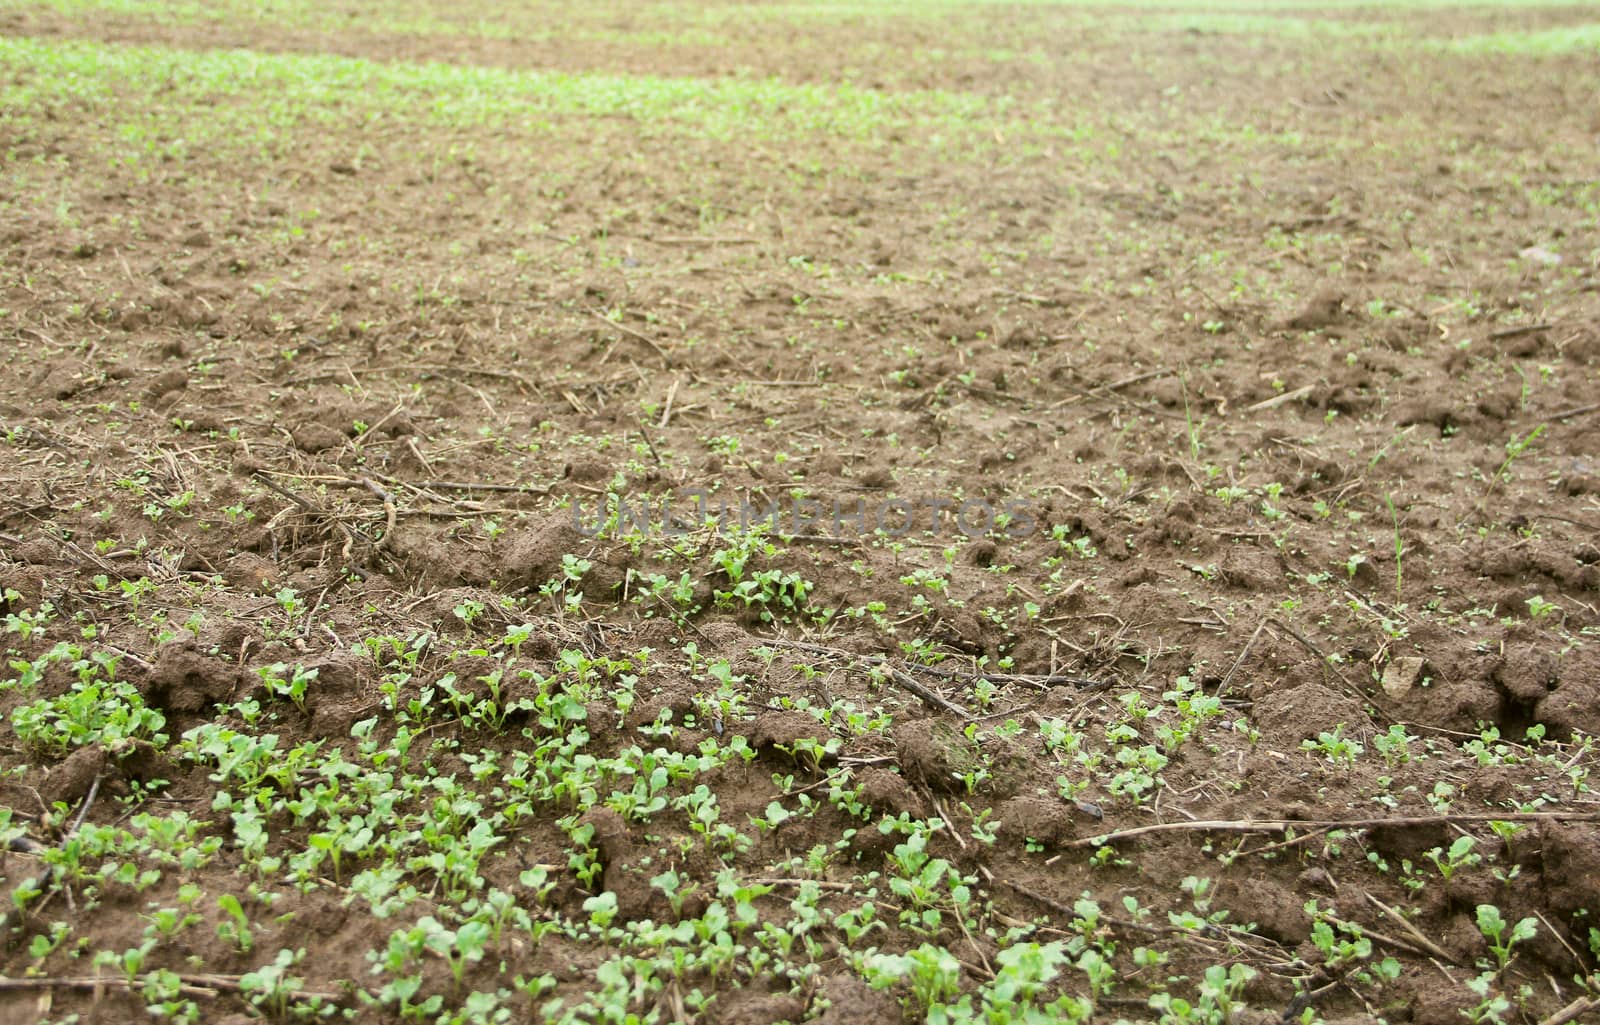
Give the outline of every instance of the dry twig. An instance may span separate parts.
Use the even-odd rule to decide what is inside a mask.
[[[1065,847],[1099,846],[1141,836],[1179,832],[1281,833],[1296,829],[1366,829],[1499,821],[1510,822],[1600,822],[1600,812],[1502,812],[1498,813],[1470,813],[1424,816],[1399,816],[1384,818],[1324,819],[1199,820],[1150,824],[1072,840],[1061,845]]]

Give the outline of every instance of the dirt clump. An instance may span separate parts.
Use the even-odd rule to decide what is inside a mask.
[[[574,524],[572,514],[558,514],[548,516],[526,528],[510,543],[502,562],[508,581],[518,586],[537,587],[562,577],[565,557],[588,550],[589,542]]]
[[[60,803],[74,806],[87,795],[93,785],[107,770],[108,760],[105,750],[96,743],[76,749],[62,761],[49,770],[37,788],[44,803],[50,805]]]
[[[1058,800],[1034,797],[1020,796],[1009,799],[997,807],[995,816],[1000,834],[1019,842],[1033,842],[1048,847],[1053,847],[1074,837],[1077,832],[1074,810]]]
[[[209,710],[214,704],[231,700],[243,680],[241,672],[217,655],[201,652],[193,638],[171,642],[161,648],[153,665],[140,683],[141,692],[152,707],[175,713],[188,715]]]
[[[954,792],[962,787],[962,779],[979,768],[982,762],[981,753],[957,728],[941,720],[923,719],[896,724],[892,734],[899,768],[911,779],[938,792]]]
[[[1282,325],[1285,329],[1301,331],[1319,330],[1340,323],[1346,312],[1346,293],[1339,288],[1326,288],[1319,291],[1307,301],[1301,309],[1283,321]]]
[[[821,996],[827,1001],[827,1009],[815,1020],[821,1025],[899,1025],[904,1019],[899,1006],[891,994],[871,988],[857,977],[849,975],[833,975],[824,980]]]
[[[799,996],[789,993],[768,993],[752,987],[731,992],[719,997],[711,1007],[706,1020],[715,1025],[775,1025],[780,1022],[800,1022],[806,1013],[806,1001]]]
[[[928,814],[928,803],[902,775],[886,768],[870,767],[855,774],[861,800],[878,813],[893,816],[908,814],[915,818],[925,818]]]
[[[773,710],[760,713],[748,727],[748,736],[752,746],[759,751],[782,749],[800,758],[805,748],[823,745],[832,735],[828,727],[808,713],[792,710]]]
[[[1376,730],[1363,702],[1317,683],[1303,683],[1296,687],[1272,691],[1256,700],[1253,717],[1263,729],[1292,740],[1316,739],[1321,734],[1343,726],[1345,736],[1361,739],[1369,738]]]

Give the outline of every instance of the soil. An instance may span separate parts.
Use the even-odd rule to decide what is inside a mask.
[[[1248,1020],[1456,1021],[1488,950],[1473,915],[1480,903],[1541,923],[1503,982],[1530,1023],[1569,1005],[1594,963],[1600,821],[1586,779],[1600,727],[1600,76],[1591,53],[1508,57],[1392,42],[1552,29],[1593,20],[1582,7],[1294,13],[1390,33],[1325,50],[1292,33],[1192,30],[1180,16],[988,5],[828,19],[639,7],[620,28],[589,12],[550,13],[537,36],[479,34],[452,14],[404,31],[338,8],[341,25],[76,15],[22,4],[0,13],[7,40],[440,62],[446,66],[847,87],[879,102],[865,130],[788,108],[719,133],[694,120],[542,111],[485,125],[428,108],[370,117],[356,97],[270,122],[258,93],[224,88],[174,124],[274,122],[270,135],[187,143],[161,128],[136,160],[137,99],[52,93],[34,65],[4,57],[7,96],[38,89],[33,108],[0,116],[11,198],[1,208],[0,577],[12,669],[65,641],[113,656],[170,741],[210,721],[244,730],[239,702],[272,706],[280,752],[314,739],[354,756],[356,723],[382,714],[384,667],[362,639],[427,637],[402,701],[449,675],[478,701],[501,664],[558,672],[564,652],[633,661],[630,707],[602,696],[583,709],[594,756],[656,746],[685,754],[745,736],[751,755],[701,778],[752,842],[732,863],[741,877],[787,879],[809,849],[843,842],[827,899],[842,912],[854,873],[882,870],[898,839],[835,808],[759,831],[751,819],[842,771],[877,820],[941,818],[931,851],[974,877],[990,935],[940,934],[979,987],[1010,924],[1042,921],[1045,937],[1073,935],[1074,901],[1095,894],[1120,945],[1164,950],[1166,967],[1125,978],[1099,1014],[1137,1018],[1160,983],[1231,961],[1255,966]],[[208,766],[139,739],[42,750],[16,734],[0,742],[1,802],[36,845],[66,844],[74,829],[184,811],[223,852],[202,866],[6,919],[5,978],[88,976],[71,943],[40,957],[33,943],[58,919],[97,950],[138,947],[150,912],[191,884],[207,894],[204,924],[159,949],[158,966],[237,979],[262,962],[219,937],[214,895],[237,891],[241,857]],[[589,809],[601,874],[576,878],[566,805],[521,822],[481,871],[510,889],[529,866],[552,865],[551,913],[582,921],[586,901],[609,890],[622,922],[692,917],[717,894],[719,862],[679,844],[689,828]],[[833,936],[810,979],[690,978],[638,1013],[729,1022],[914,1020],[908,989],[872,990]],[[810,584],[793,602],[730,600],[725,535],[593,532],[606,493],[688,509],[691,490],[762,507],[801,492],[825,511],[749,563]],[[393,1008],[357,1000],[392,923],[333,883],[280,893],[254,949],[304,948],[296,975],[367,1021],[400,1020]],[[1117,723],[1157,745],[1181,677],[1223,709],[1138,799],[1038,739],[1057,720],[1099,741]],[[480,990],[549,972],[555,996],[581,1001],[606,949],[557,936],[466,972]],[[0,987],[0,1020],[147,1020],[144,1002],[121,989]],[[1366,928],[1399,973],[1367,986],[1322,965],[1306,904]],[[416,743],[441,773],[481,746],[524,751],[551,730],[524,710],[496,738],[447,722]],[[1255,932],[1175,936],[1166,913],[1192,907],[1191,877],[1216,880],[1212,909]],[[1149,832],[1094,852],[1085,838],[1143,825],[1304,819],[1299,832]],[[905,537],[871,537],[831,511],[940,500]],[[0,689],[0,714],[70,693],[77,678],[59,661],[33,686]],[[1445,884],[1428,856],[1465,834],[1488,860]],[[1012,528],[967,532],[957,511],[971,499],[1025,514]],[[268,689],[274,665],[316,669],[302,702]],[[0,857],[8,888],[41,872],[39,852],[16,845]],[[253,1008],[226,985],[204,999],[208,1021]],[[948,94],[980,103],[978,117],[919,120]],[[670,862],[692,891],[677,908],[649,881]],[[1396,727],[1417,738],[1414,760],[1380,758],[1379,741]],[[647,595],[650,576],[687,573],[687,600]],[[1507,837],[1470,815],[1544,813]],[[30,636],[15,618],[49,604],[56,624]],[[869,942],[898,953],[922,938],[888,929]],[[758,906],[780,922],[794,891],[779,887]],[[284,821],[275,841],[291,853],[307,830]],[[1156,911],[1150,925],[1123,916],[1123,896]],[[519,622],[536,628],[514,651],[502,638]],[[1364,748],[1352,761],[1326,753],[1341,738]],[[454,992],[438,958],[427,991]],[[1393,815],[1431,821],[1333,829]],[[847,727],[847,708],[888,728]]]

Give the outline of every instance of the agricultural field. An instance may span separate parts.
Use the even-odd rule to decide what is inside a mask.
[[[972,0],[772,3],[0,0],[0,797],[0,1022],[723,1023],[1600,1023],[1600,254],[1600,9],[1585,3],[989,3]]]

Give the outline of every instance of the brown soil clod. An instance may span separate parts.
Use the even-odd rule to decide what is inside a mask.
[[[1341,289],[1329,288],[1318,292],[1308,300],[1302,308],[1283,322],[1283,326],[1288,329],[1305,331],[1322,329],[1340,323],[1346,313],[1346,294]]]
[[[982,752],[955,727],[939,719],[922,719],[896,724],[893,735],[898,764],[907,777],[937,792],[954,793],[965,789],[964,780],[983,766]]]
[[[861,800],[876,811],[893,816],[907,814],[914,818],[926,818],[930,810],[927,802],[907,781],[904,776],[884,768],[871,767],[856,773]]]
[[[782,749],[800,757],[803,751],[816,749],[825,743],[832,735],[828,727],[808,713],[790,710],[774,710],[759,714],[748,727],[748,736],[752,746],[759,751]]]
[[[152,707],[175,713],[192,714],[208,710],[215,704],[233,699],[241,680],[241,672],[217,656],[200,652],[192,639],[170,642],[159,650],[152,668],[140,683],[141,690]]]
[[[1059,801],[1033,797],[1014,797],[997,807],[995,817],[1000,834],[1019,843],[1031,841],[1048,848],[1070,839],[1078,833],[1074,815],[1082,814]]]
[[[105,750],[99,744],[91,744],[77,749],[50,770],[38,787],[39,794],[46,804],[53,805],[59,803],[73,807],[86,796],[92,784],[107,771],[109,761]]]

